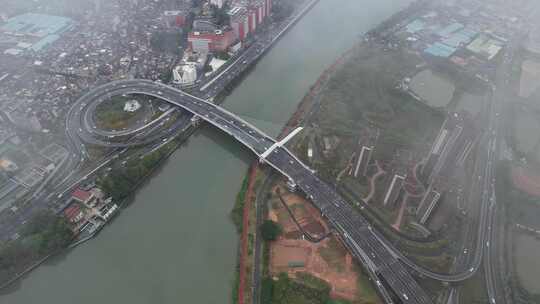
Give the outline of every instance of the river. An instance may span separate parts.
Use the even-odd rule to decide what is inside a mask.
[[[19,304],[48,303],[63,304],[128,303],[132,304],[155,303],[229,303],[237,250],[238,238],[228,216],[249,164],[254,158],[248,151],[218,131],[207,127],[195,134],[184,147],[175,152],[159,172],[139,190],[132,205],[127,208],[94,239],[38,268],[0,296],[0,303]],[[298,103],[325,68],[357,41],[359,36],[412,1],[406,0],[322,0],[269,51],[225,101],[224,106],[271,134],[276,135],[295,109]]]

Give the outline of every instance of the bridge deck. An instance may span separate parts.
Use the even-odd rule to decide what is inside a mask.
[[[278,146],[265,158],[265,162],[287,177],[293,180],[322,212],[338,232],[350,242],[353,255],[361,260],[369,270],[383,279],[402,303],[413,304],[429,304],[431,300],[398,260],[395,253],[384,243],[381,236],[376,235],[367,221],[333,189],[321,180],[286,148]],[[168,86],[144,80],[129,80],[103,86],[101,92],[97,89],[87,94],[80,99],[73,108],[86,105],[104,94],[128,94],[133,93],[154,96],[184,109],[198,116],[202,119],[222,130],[242,143],[259,157],[273,145],[276,141],[234,114],[216,105]],[[70,120],[71,129],[79,129],[80,121]],[[382,285],[377,285],[385,297],[386,303],[391,301]],[[113,146],[109,141],[95,140],[91,143]],[[81,135],[92,137],[92,130],[85,130]],[[138,143],[128,143],[124,146],[134,145]]]

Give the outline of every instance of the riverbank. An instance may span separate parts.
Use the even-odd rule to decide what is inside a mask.
[[[262,278],[257,276],[261,276],[264,272],[268,276],[269,268],[269,245],[265,244],[264,253],[252,249],[248,254],[248,244],[249,246],[248,232],[250,229],[256,234],[251,239],[256,239],[259,233],[258,226],[257,214],[253,213],[251,209],[254,197],[265,196],[270,196],[270,193],[262,193],[259,191],[269,191],[264,187],[257,190],[253,189],[257,179],[258,163],[253,163],[238,195],[242,200],[237,200],[237,205],[242,202],[243,218],[242,225],[236,225],[241,227],[241,238],[239,262],[239,266],[237,271],[239,279],[235,279],[233,286],[233,302],[240,304],[246,303],[245,292],[249,293],[255,290],[259,290]],[[332,65],[325,69],[304,97],[297,106],[295,111],[284,125],[276,138],[280,139],[284,137],[292,130],[301,125],[308,116],[308,112],[312,110],[316,103],[318,94],[324,86],[333,72],[346,61],[354,49],[350,49],[339,57]],[[252,273],[251,284],[247,285],[246,278],[252,269],[245,266],[249,259],[253,263],[258,263],[261,257],[256,254],[263,254],[267,257],[262,257],[263,267],[263,272],[258,271]],[[259,293],[255,293],[255,298],[250,298],[254,304],[259,303]],[[259,292],[262,297],[268,297],[268,290],[263,290]],[[376,294],[373,290],[372,292],[368,292],[370,301],[372,301]],[[361,280],[362,284],[366,284],[367,280],[362,277]],[[250,223],[255,225],[255,227],[249,227]],[[240,210],[239,206],[234,208]],[[258,206],[258,208],[263,208],[263,206]]]
[[[320,0],[308,0],[296,7],[289,20],[282,23],[278,34],[269,41],[260,54],[244,66],[238,74],[232,76],[239,77],[244,77],[246,72],[249,72],[252,67],[282,36],[306,14]],[[172,149],[168,149],[169,145],[165,146],[168,150],[165,155],[161,155],[157,163],[145,175],[138,179],[137,183],[128,191],[133,193],[131,196],[124,199],[119,203],[120,208],[124,207],[131,202],[133,197],[142,184],[147,182],[171,155],[175,151],[190,137],[197,128],[194,126],[189,126],[180,133],[177,138],[181,138]],[[6,282],[0,285],[0,290],[6,288],[31,271],[43,263],[49,258],[60,253],[53,253],[45,257],[29,267],[25,270]],[[110,221],[106,221],[101,227],[85,237],[78,239],[66,249],[71,249],[85,243],[97,236]],[[227,90],[231,90],[239,83],[232,79],[219,93],[215,103],[220,104],[225,100]],[[159,152],[161,149],[154,152]],[[221,73],[224,71],[218,71]],[[121,209],[117,212],[119,213]]]
[[[330,66],[326,68],[305,96],[301,100],[292,116],[289,119],[278,136],[277,138],[281,138],[300,125],[307,127],[313,122],[312,119],[319,110],[321,99],[321,94],[330,79],[335,75],[336,71],[343,67],[353,55],[365,46],[365,44],[360,43],[344,53]],[[379,31],[382,31],[386,28],[393,26],[392,22],[383,22],[377,27],[370,32],[370,33],[374,34]],[[406,14],[407,10],[403,10],[392,17],[389,20],[404,18]],[[299,140],[293,140],[292,146],[293,144],[298,149]],[[251,286],[252,288],[256,282],[253,282]],[[362,280],[368,284],[368,280]],[[304,159],[304,154],[300,157]]]
[[[116,218],[100,236],[62,257],[60,261],[39,268],[24,280],[22,286],[1,299],[13,304],[33,303],[50,299],[62,304],[77,301],[82,304],[117,301],[141,304],[152,302],[173,303],[189,301],[202,304],[230,302],[231,282],[238,254],[237,235],[228,215],[249,165],[253,160],[253,155],[222,133],[208,128],[201,128],[178,153],[173,154],[166,166],[139,189],[132,205],[122,210],[122,215]],[[330,1],[322,1],[267,54],[244,78],[230,94],[224,104],[226,108],[275,137],[323,70],[333,62],[337,56],[351,47],[351,41],[408,3],[408,1],[369,1],[347,0],[337,5]],[[330,37],[337,31],[341,33],[328,44],[321,44],[321,36]],[[103,290],[98,294],[91,290]],[[335,23],[336,18],[344,22]]]
[[[156,164],[143,176],[142,176],[132,188],[128,190],[131,194],[118,203],[119,210],[117,212],[97,229],[87,236],[80,238],[75,238],[73,242],[65,249],[47,255],[28,267],[23,271],[18,273],[12,278],[0,285],[0,290],[7,288],[44,263],[49,259],[63,253],[87,242],[94,238],[109,224],[113,221],[123,208],[127,207],[140,187],[155,175],[171,155],[184,144],[187,139],[192,135],[195,130],[195,127],[189,127],[180,134],[174,139],[174,145],[170,145],[170,142],[152,153],[160,154],[160,157]],[[165,154],[161,155],[162,149],[167,150]]]

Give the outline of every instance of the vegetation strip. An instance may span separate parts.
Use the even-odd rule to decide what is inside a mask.
[[[244,304],[244,292],[246,276],[245,261],[247,257],[248,253],[248,235],[249,217],[249,213],[253,196],[253,190],[256,179],[257,173],[257,165],[253,164],[250,169],[248,184],[244,199],[243,214],[242,223],[241,250],[239,264],[239,275],[238,298],[238,304]]]

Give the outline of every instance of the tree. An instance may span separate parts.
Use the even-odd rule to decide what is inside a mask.
[[[230,14],[229,16],[228,12],[230,9],[228,3],[224,3],[224,5],[220,8],[215,5],[212,5],[215,21],[217,25],[221,26],[225,26],[230,24]]]
[[[261,287],[261,303],[264,304],[272,304],[273,285],[274,283],[272,278],[270,277],[266,277],[262,280]]]
[[[282,230],[280,225],[277,223],[271,220],[265,220],[263,224],[262,224],[260,228],[261,234],[264,240],[268,241],[272,241],[277,239],[277,237],[281,234]]]

